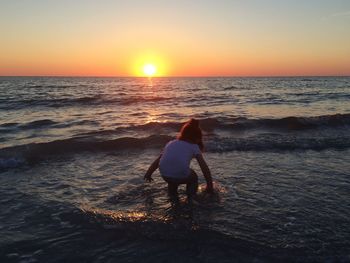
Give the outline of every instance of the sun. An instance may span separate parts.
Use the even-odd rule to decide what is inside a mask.
[[[151,77],[157,72],[155,71],[157,71],[155,66],[151,64],[147,64],[143,67],[143,71],[146,76]]]
[[[168,63],[166,63],[167,58],[160,54],[152,53],[144,52],[146,53],[138,53],[133,56],[128,59],[130,59],[129,70],[131,76],[152,78],[155,77],[163,77],[168,75]]]

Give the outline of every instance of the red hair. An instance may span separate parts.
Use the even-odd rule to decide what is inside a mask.
[[[191,119],[183,125],[180,131],[178,138],[180,140],[186,141],[190,143],[197,144],[202,152],[204,148],[202,137],[202,133],[201,129],[199,125],[199,121],[193,118]]]

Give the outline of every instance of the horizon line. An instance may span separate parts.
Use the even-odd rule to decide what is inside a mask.
[[[69,78],[276,78],[309,77],[350,77],[350,73],[349,75],[345,75],[339,74],[341,75],[217,75],[199,76],[201,75],[187,76],[188,75],[183,76],[179,75],[180,76],[155,76],[151,77],[145,76],[128,76],[108,75],[97,75],[99,76],[91,75],[0,75],[0,77],[46,77]]]

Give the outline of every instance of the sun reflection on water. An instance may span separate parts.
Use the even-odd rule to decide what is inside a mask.
[[[102,219],[103,221],[112,222],[144,222],[150,219],[148,215],[146,213],[137,211],[114,211],[97,208],[95,208],[81,207],[81,209],[84,213],[89,215],[97,219]]]

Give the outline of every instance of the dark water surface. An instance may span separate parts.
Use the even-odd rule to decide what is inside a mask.
[[[0,80],[0,262],[7,262],[230,262],[316,262],[349,262],[350,256],[350,78],[162,78],[150,80],[139,78],[2,78]],[[188,203],[182,187],[180,204],[171,203],[167,196],[165,184],[156,171],[153,184],[144,183],[141,177],[167,141],[175,137],[179,128],[190,117],[199,118],[204,131],[206,151],[205,156],[212,171],[217,191],[213,197],[206,196],[201,190],[199,200]],[[197,164],[193,162],[193,168],[199,172]]]

